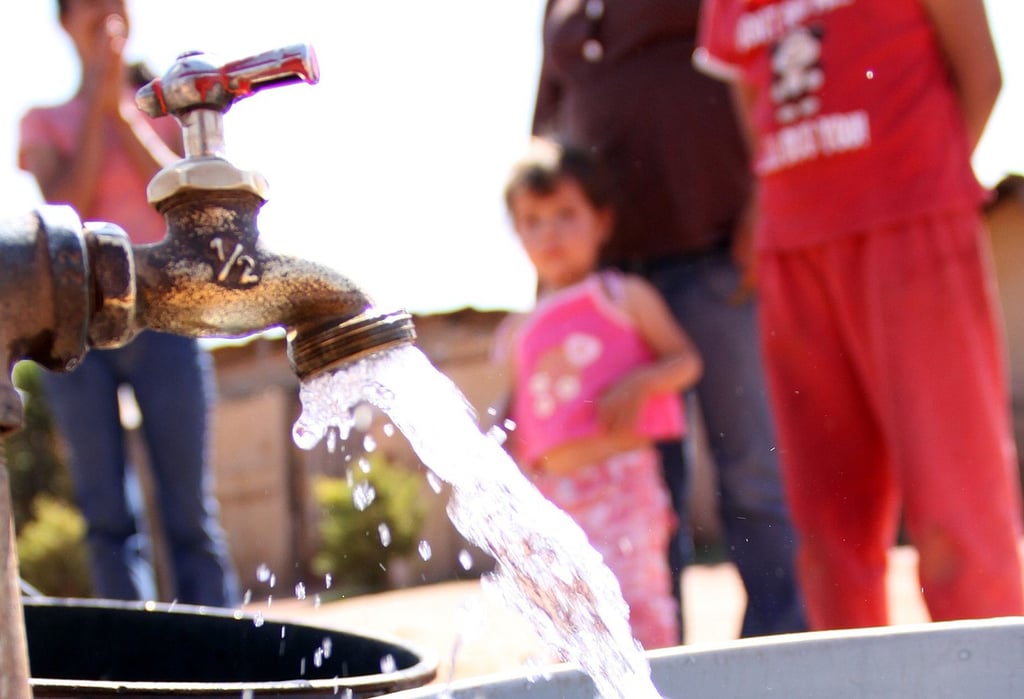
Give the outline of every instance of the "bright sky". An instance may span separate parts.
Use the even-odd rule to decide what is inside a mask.
[[[129,0],[133,24],[129,54],[145,60],[161,75],[181,51],[199,49],[230,60],[295,43],[313,44],[319,59],[322,80],[317,86],[295,85],[263,92],[234,106],[225,120],[228,155],[239,165],[260,171],[270,182],[271,196],[260,217],[261,239],[275,250],[317,259],[362,283],[382,304],[426,313],[470,306],[482,308],[526,308],[532,299],[533,275],[510,231],[500,196],[505,173],[526,142],[540,56],[539,35],[543,0],[401,0],[366,2],[347,0]],[[64,101],[77,86],[77,65],[72,48],[59,29],[53,0],[0,3],[0,60],[6,65],[0,118],[0,217],[25,213],[41,202],[33,181],[16,167],[17,120],[29,105]],[[986,0],[1004,72],[1005,89],[974,161],[980,179],[991,186],[1009,172],[1024,172],[1024,46],[1018,35],[1024,24],[1024,4],[1019,0]]]

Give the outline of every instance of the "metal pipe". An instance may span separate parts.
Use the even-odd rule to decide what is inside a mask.
[[[0,223],[0,346],[6,371],[0,372],[0,440],[23,426],[23,405],[10,377],[16,362],[30,359],[53,371],[73,370],[90,346],[108,346],[126,341],[132,321],[134,277],[127,235],[115,226],[101,225],[83,226],[72,208],[50,205],[32,214]],[[28,656],[20,591],[16,543],[10,498],[9,477],[0,443],[0,697],[20,699],[31,697]]]
[[[0,562],[2,566],[0,582],[0,697],[7,699],[30,699],[32,695],[29,679],[29,668],[23,611],[19,586],[17,553],[10,498],[9,479],[2,447],[0,442],[0,516]]]

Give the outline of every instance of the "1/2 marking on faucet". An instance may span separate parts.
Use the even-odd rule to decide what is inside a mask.
[[[217,280],[221,282],[226,281],[233,267],[237,266],[241,268],[239,283],[244,284],[253,284],[259,282],[259,275],[255,272],[256,264],[254,258],[244,253],[245,249],[240,243],[236,243],[230,255],[226,255],[223,240],[219,237],[214,237],[210,243],[210,247],[215,250],[218,258],[222,265],[217,275]]]

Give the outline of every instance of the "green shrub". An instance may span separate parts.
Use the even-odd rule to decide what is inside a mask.
[[[2,446],[6,455],[6,463],[10,478],[11,499],[16,531],[20,531],[25,524],[32,519],[33,504],[38,496],[44,493],[69,502],[73,500],[72,487],[69,472],[62,459],[59,440],[52,424],[42,387],[41,375],[44,370],[34,363],[25,361],[17,364],[13,373],[14,383],[22,395],[25,415],[24,429],[4,439]]]
[[[365,463],[370,467],[366,471],[359,465],[352,466],[349,478],[320,477],[314,484],[314,492],[320,509],[319,546],[312,563],[314,572],[321,575],[329,574],[349,593],[374,591],[386,588],[388,577],[386,570],[390,559],[405,557],[417,550],[425,514],[424,479],[420,472],[389,463],[377,454],[371,454]],[[389,542],[386,547],[382,542],[382,524]]]
[[[47,595],[65,597],[87,597],[91,595],[90,580],[85,542],[86,525],[80,513],[74,507],[47,495],[39,495],[33,503],[33,519],[25,524],[17,538],[18,553],[20,561],[20,577]]]

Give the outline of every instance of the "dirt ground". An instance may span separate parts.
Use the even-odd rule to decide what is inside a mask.
[[[521,618],[485,593],[478,581],[460,581],[428,585],[343,600],[317,606],[308,600],[274,600],[270,606],[254,601],[248,609],[279,620],[306,623],[398,640],[432,655],[440,661],[437,682],[520,670],[526,665],[550,661],[532,628]],[[683,576],[686,636],[690,645],[726,642],[737,638],[746,597],[733,564],[692,565]],[[890,609],[894,625],[928,621],[916,577],[916,551],[901,546],[890,553],[889,580]]]

